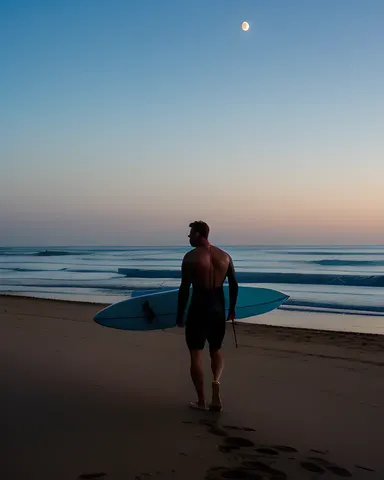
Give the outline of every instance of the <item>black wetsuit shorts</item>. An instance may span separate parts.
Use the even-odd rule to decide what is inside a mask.
[[[221,348],[226,329],[226,318],[224,292],[222,286],[211,290],[199,289],[193,289],[191,301],[187,316],[185,333],[187,346],[192,350],[200,350],[204,348],[206,340],[208,342],[210,350],[217,350]]]

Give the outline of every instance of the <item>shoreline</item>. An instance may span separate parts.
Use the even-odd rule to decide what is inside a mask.
[[[254,323],[243,321],[236,321],[236,329],[237,335],[243,338],[243,344],[247,345],[247,340],[259,342],[260,339],[266,339],[277,343],[279,349],[283,341],[285,349],[285,344],[289,343],[292,351],[292,346],[305,345],[316,348],[316,352],[325,347],[329,350],[336,350],[346,347],[350,349],[357,348],[363,353],[375,355],[379,352],[383,351],[383,359],[372,358],[372,363],[384,365],[384,335],[376,333],[371,333],[348,331],[341,331],[280,325],[273,324],[271,319],[268,323]],[[41,318],[66,320],[55,314],[51,316],[46,314],[50,311],[54,312],[59,309],[59,312],[68,311],[70,315],[75,314],[77,318],[84,311],[86,318],[73,320],[83,323],[89,323],[104,331],[112,331],[123,334],[142,334],[147,335],[151,333],[146,331],[134,331],[109,328],[101,326],[94,321],[93,317],[100,309],[110,304],[99,304],[61,300],[25,297],[21,297],[14,295],[0,295],[0,314],[2,309],[11,316],[18,315],[20,319],[24,316],[28,317],[35,316],[34,312],[38,312]],[[153,330],[154,334],[161,332],[173,335],[183,335],[184,329],[176,327],[164,330]],[[232,324],[227,321],[227,343],[231,344],[233,337]],[[287,312],[280,312],[272,311],[262,316],[272,319],[276,318],[276,314],[287,315]],[[316,315],[316,313],[301,313],[307,318]],[[332,318],[330,314],[318,314],[326,316]],[[258,346],[264,347],[258,342]],[[293,312],[294,317],[297,312]]]
[[[338,312],[303,310],[295,308],[287,308],[283,307],[253,318],[252,320],[246,320],[236,321],[236,325],[252,326],[289,329],[306,331],[319,333],[323,332],[327,333],[378,336],[384,336],[384,316],[360,313]],[[26,295],[12,294],[8,293],[4,294],[0,293],[0,298],[18,298],[26,300],[67,303],[77,305],[87,305],[96,307],[99,309],[105,308],[113,303],[71,300],[30,296]],[[356,326],[352,329],[337,327],[345,319],[350,320],[352,325],[355,319],[361,320],[365,319],[366,324]],[[305,324],[308,317],[319,320],[316,325],[312,327]],[[382,319],[382,325],[375,325],[375,319]],[[364,325],[371,325],[371,331],[364,331],[370,329]],[[328,323],[329,328],[325,328],[324,323]],[[334,328],[331,327],[334,322]]]

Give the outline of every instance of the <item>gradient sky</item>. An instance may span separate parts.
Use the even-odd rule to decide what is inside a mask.
[[[202,218],[211,224],[212,241],[222,244],[325,244],[384,243],[384,2],[380,0],[103,0],[53,0],[39,1],[0,0],[0,245],[82,245],[180,244],[187,242],[188,222]],[[243,19],[252,27],[246,34],[240,30]]]

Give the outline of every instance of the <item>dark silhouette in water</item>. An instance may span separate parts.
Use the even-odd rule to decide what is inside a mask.
[[[55,251],[43,250],[45,251],[40,251],[35,254],[35,256],[62,256],[74,254],[70,252],[59,251]]]

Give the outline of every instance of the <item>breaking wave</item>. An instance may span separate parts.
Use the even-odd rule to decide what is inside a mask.
[[[350,260],[324,259],[325,260],[311,261],[305,263],[320,265],[323,266],[358,266],[356,267],[365,266],[384,266],[384,260],[373,261],[369,260]]]
[[[237,278],[240,283],[267,283],[315,285],[336,285],[355,286],[378,287],[384,287],[384,275],[350,275],[302,273],[255,272],[237,272]],[[125,268],[119,268],[118,273],[127,277],[134,278],[168,278],[177,279],[182,276],[179,270],[153,270]]]

